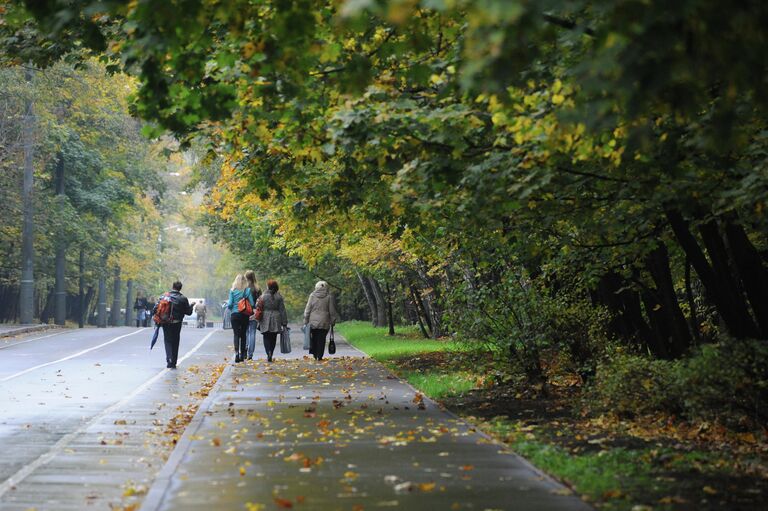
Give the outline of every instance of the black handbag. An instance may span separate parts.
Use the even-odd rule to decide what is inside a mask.
[[[332,355],[336,353],[336,346],[334,338],[333,326],[331,326],[330,336],[330,340],[328,346],[328,352],[331,356]]]

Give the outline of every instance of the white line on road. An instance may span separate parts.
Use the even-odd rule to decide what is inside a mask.
[[[46,452],[33,461],[26,465],[0,484],[0,497],[17,485],[38,468],[46,464],[59,454],[79,435],[111,413],[125,405],[132,399],[145,390],[168,372],[171,369],[164,369],[148,380],[123,399],[107,408],[74,431],[63,436]],[[218,330],[214,330],[207,335],[178,361],[183,361],[196,351]]]
[[[53,361],[37,365],[6,377],[0,380],[0,382],[5,382],[33,371],[35,370],[75,358],[89,352],[96,350],[125,338],[141,332],[146,329],[142,328],[134,332],[117,337],[99,345],[86,349],[72,355]]]
[[[70,331],[65,331],[63,332],[58,332],[51,334],[39,337],[18,342],[11,343],[4,346],[0,346],[0,349],[5,349],[9,348],[26,343],[39,340],[44,339],[58,335],[62,335],[68,333],[73,333]]]

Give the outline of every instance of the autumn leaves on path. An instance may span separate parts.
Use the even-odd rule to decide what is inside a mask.
[[[338,357],[318,363],[307,359],[279,360],[271,364],[261,360],[228,367],[188,427],[177,448],[144,502],[143,509],[236,509],[261,510],[289,508],[313,510],[418,509],[428,505],[434,509],[523,509],[527,510],[588,509],[580,500],[504,448],[479,434],[394,377],[374,360],[360,357]]]

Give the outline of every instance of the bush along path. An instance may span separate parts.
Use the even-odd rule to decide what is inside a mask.
[[[660,372],[646,368],[634,368],[643,378],[634,377],[630,367],[625,371],[622,391],[608,388],[617,377],[612,374],[589,386],[582,385],[579,377],[556,365],[556,356],[548,369],[548,382],[545,386],[532,384],[509,373],[509,369],[491,362],[487,352],[470,351],[455,341],[422,340],[414,328],[399,328],[396,337],[387,336],[387,329],[371,327],[368,323],[348,322],[338,328],[354,346],[364,351],[445,407],[492,435],[541,469],[558,478],[589,502],[601,509],[643,511],[673,509],[763,510],[768,488],[768,445],[762,435],[736,427],[724,427],[722,419],[684,421],[679,417],[647,406],[640,414],[630,401],[642,399],[648,385],[660,385],[656,381],[642,383]],[[671,395],[671,390],[652,387],[654,391]]]
[[[443,410],[388,371],[383,365],[340,341],[338,354],[319,363],[305,357],[298,328],[293,340],[293,354],[278,356],[273,364],[260,359],[228,367],[194,418],[146,499],[141,509],[239,509],[255,510],[287,508],[322,510],[420,509],[483,510],[521,509],[528,510],[589,510],[589,506],[571,494],[569,490],[539,472],[503,446]]]

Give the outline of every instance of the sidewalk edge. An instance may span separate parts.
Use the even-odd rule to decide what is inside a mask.
[[[217,393],[224,380],[232,371],[233,365],[228,363],[207,396],[201,403],[197,411],[188,425],[165,464],[155,478],[147,494],[140,507],[140,511],[155,511],[159,509],[165,499],[166,493],[171,483],[172,478],[191,445],[193,440],[191,439],[198,431],[206,414],[210,409],[217,397]]]
[[[583,495],[574,489],[572,486],[561,479],[541,469],[526,458],[515,451],[512,446],[489,434],[484,431],[476,424],[465,418],[458,415],[440,403],[429,397],[422,391],[413,386],[412,384],[395,373],[384,364],[376,360],[355,346],[342,336],[345,342],[352,348],[358,351],[378,364],[388,373],[395,377],[402,383],[423,396],[423,400],[441,411],[447,415],[467,426],[472,432],[484,438],[492,444],[508,449],[512,455],[519,459],[523,465],[527,466],[533,472],[543,479],[547,479],[556,485],[562,486],[573,492],[569,497],[575,498],[587,506],[591,509],[596,509],[594,505],[589,501],[584,500]]]

